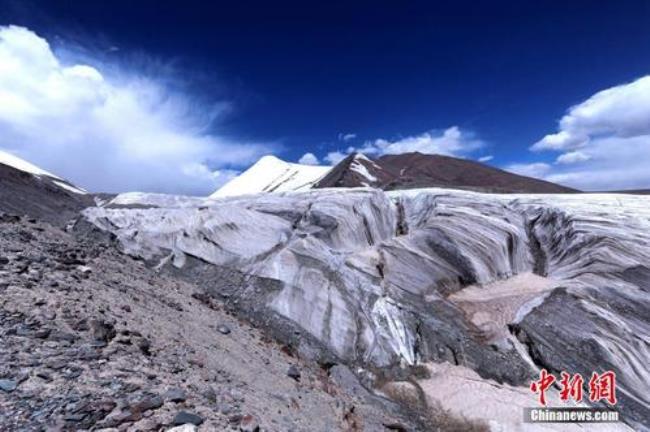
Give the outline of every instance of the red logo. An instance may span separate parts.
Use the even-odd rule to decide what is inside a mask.
[[[584,380],[580,374],[576,374],[572,377],[566,372],[562,372],[561,375],[562,379],[561,379],[560,383],[562,387],[560,393],[560,399],[565,402],[572,399],[578,402],[582,401],[583,393],[583,386]]]
[[[589,399],[593,402],[605,400],[611,405],[615,405],[617,403],[616,394],[616,374],[612,371],[607,371],[599,375],[598,373],[594,372],[589,382]]]
[[[540,379],[531,383],[530,388],[532,392],[539,393],[539,402],[542,406],[546,406],[546,401],[545,392],[556,380],[555,376],[548,374],[547,369],[542,369],[540,373]]]
[[[617,404],[616,393],[616,374],[612,371],[607,371],[600,374],[594,371],[588,384],[589,392],[589,400],[592,402],[607,401],[611,406]],[[559,383],[560,387],[560,401],[567,402],[572,399],[577,402],[581,402],[583,398],[583,387],[585,382],[582,376],[578,373],[571,375],[569,373],[562,371]],[[546,406],[547,401],[546,396],[546,392],[556,381],[556,377],[548,372],[546,369],[541,369],[539,380],[531,382],[530,390],[538,395],[540,405]]]

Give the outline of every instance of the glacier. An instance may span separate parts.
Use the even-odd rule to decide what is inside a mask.
[[[190,198],[141,195],[115,198],[115,205],[87,208],[83,217],[102,230],[112,233],[124,252],[163,268],[173,266],[181,273],[189,260],[275,282],[274,289],[244,289],[235,301],[256,299],[266,312],[291,321],[343,361],[376,376],[425,364],[447,363],[475,371],[483,379],[511,386],[526,386],[541,368],[590,376],[593,371],[615,370],[618,378],[619,409],[628,425],[647,431],[650,414],[650,197],[608,194],[542,195],[498,195],[435,188],[388,192],[370,188],[342,189],[338,188],[220,198]],[[203,282],[218,286],[215,276]]]

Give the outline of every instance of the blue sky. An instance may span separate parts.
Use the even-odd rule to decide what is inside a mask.
[[[374,157],[390,151],[418,148],[476,159],[492,157],[490,164],[588,189],[650,186],[650,175],[623,176],[620,167],[604,161],[607,149],[621,147],[619,142],[607,144],[602,139],[625,139],[627,157],[650,158],[648,131],[609,125],[605,115],[571,116],[570,110],[606,89],[631,83],[650,72],[650,4],[646,1],[558,1],[388,2],[251,2],[154,1],[61,1],[0,1],[0,25],[18,25],[47,42],[61,69],[81,64],[99,72],[105,85],[91,96],[123,93],[134,99],[132,112],[107,97],[100,103],[119,107],[110,112],[111,125],[120,121],[119,112],[129,112],[141,122],[124,121],[124,129],[144,135],[128,144],[144,159],[153,160],[161,155],[150,149],[137,150],[141,142],[158,139],[176,150],[163,152],[169,158],[145,168],[153,174],[144,180],[136,162],[125,168],[120,181],[110,178],[115,169],[109,163],[125,165],[128,148],[113,149],[102,166],[98,160],[84,161],[85,169],[55,155],[72,150],[78,152],[98,141],[96,149],[117,146],[106,138],[115,134],[104,114],[98,128],[106,131],[98,140],[90,130],[75,131],[74,137],[83,137],[73,149],[62,142],[40,152],[51,138],[51,131],[29,148],[23,144],[26,134],[13,133],[24,120],[0,115],[0,127],[11,128],[15,141],[0,142],[0,146],[36,160],[87,187],[122,190],[134,188],[169,192],[204,193],[246,166],[268,151],[293,162],[310,152],[323,164],[351,150],[364,150]],[[534,144],[563,128],[557,124],[565,116],[580,117],[570,135],[589,137],[552,148]],[[639,123],[650,122],[646,85],[636,85],[636,96],[623,95],[617,112],[638,111]],[[182,159],[187,180],[179,187],[165,181],[174,159]],[[71,113],[65,119],[48,117],[77,125],[79,114]],[[189,156],[178,149],[189,136]],[[31,58],[23,58],[22,67],[29,73]],[[156,129],[146,133],[134,130],[140,125]],[[17,43],[9,31],[4,43]],[[53,111],[57,110],[58,100],[49,100]],[[191,176],[204,178],[194,185]],[[614,176],[606,183],[603,175]],[[636,105],[625,105],[631,98]]]

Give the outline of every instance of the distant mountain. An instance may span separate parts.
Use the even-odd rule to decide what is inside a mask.
[[[596,192],[599,193],[614,193],[621,194],[642,195],[650,195],[650,189],[634,189],[630,190],[626,190],[608,191]]]
[[[321,179],[314,185],[315,188],[336,187],[380,187],[389,182],[394,178],[393,174],[362,154],[358,153],[351,154],[336,165]]]
[[[276,157],[268,155],[263,157],[246,171],[234,178],[210,196],[212,198],[218,198],[239,195],[245,195],[266,192],[280,192],[306,190],[311,188],[313,184],[330,171],[331,167],[304,165],[286,162]]]
[[[353,153],[333,167],[304,165],[285,162],[273,156],[264,156],[258,162],[210,196],[214,198],[270,192],[302,191],[313,188],[352,187],[373,187],[385,190],[391,190],[436,187],[468,190],[491,193],[575,193],[580,191],[542,180],[515,174],[474,161],[446,156],[411,153],[388,155],[372,160],[360,153]]]
[[[434,187],[465,189],[482,192],[501,193],[567,193],[578,192],[577,190],[545,181],[515,174],[473,161],[446,156],[415,153],[407,153],[395,155],[385,155],[373,161],[360,154],[352,154],[336,166],[314,186],[318,188],[335,187],[353,187],[370,186],[388,190]]]
[[[76,215],[79,210],[93,203],[92,197],[85,191],[75,186],[69,182],[26,161],[8,153],[0,151],[0,212],[21,215],[26,215],[45,220],[60,225]]]

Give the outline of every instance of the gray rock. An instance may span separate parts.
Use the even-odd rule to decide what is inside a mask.
[[[295,365],[291,365],[288,370],[287,372],[287,376],[297,381],[299,381],[301,377],[301,375],[300,371]]]
[[[112,324],[103,320],[92,320],[90,324],[92,331],[93,336],[96,340],[105,342],[109,342],[116,336],[117,332]]]
[[[184,391],[182,389],[178,388],[172,388],[168,390],[163,394],[164,399],[168,401],[177,403],[180,402],[184,402],[186,399],[186,395]]]
[[[225,335],[229,334],[231,333],[231,329],[226,325],[222,324],[218,326],[217,325],[217,330],[221,333]]]
[[[185,411],[181,411],[174,416],[173,423],[175,425],[181,425],[188,424],[199,425],[203,423],[204,419],[200,416],[196,414]]]
[[[160,408],[163,404],[163,398],[157,395],[153,394],[144,394],[138,399],[134,402],[129,405],[132,411],[143,412],[147,411]]]
[[[17,387],[17,383],[15,380],[7,379],[0,379],[0,390],[1,390],[8,393],[14,391]]]
[[[151,343],[147,338],[141,337],[136,339],[136,344],[140,350],[144,355],[148,356],[152,353],[150,351],[151,347]]]

